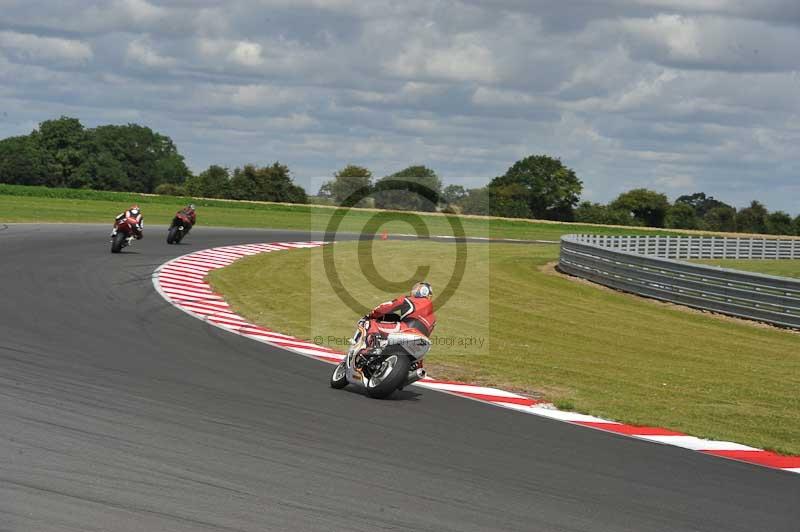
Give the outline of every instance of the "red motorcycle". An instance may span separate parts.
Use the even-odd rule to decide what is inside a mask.
[[[178,212],[174,218],[168,230],[167,241],[168,244],[178,244],[187,233],[188,233],[192,226],[192,221],[186,213]]]
[[[138,234],[138,221],[132,217],[121,219],[116,225],[111,236],[111,253],[118,253],[125,247],[131,244]]]

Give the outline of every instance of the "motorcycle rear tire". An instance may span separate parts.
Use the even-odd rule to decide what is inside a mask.
[[[170,244],[177,243],[180,239],[176,240],[177,234],[179,231],[177,226],[172,226],[168,231],[167,240],[166,240],[168,244]]]
[[[125,234],[121,232],[117,232],[112,238],[111,247],[111,253],[119,253],[124,246],[124,243],[126,238]]]
[[[347,386],[348,382],[346,376],[346,370],[345,366],[346,362],[342,361],[334,370],[331,377],[330,384],[331,388],[337,389],[341,389]],[[337,378],[337,374],[341,371],[339,379]]]
[[[381,399],[388,397],[404,384],[411,366],[411,360],[409,354],[400,353],[391,356],[396,356],[396,362],[390,373],[380,383],[375,386],[370,386],[371,379],[367,382],[366,391],[367,395],[372,398]]]

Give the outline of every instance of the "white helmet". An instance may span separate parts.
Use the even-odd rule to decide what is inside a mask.
[[[433,294],[432,288],[430,284],[426,282],[418,282],[412,287],[411,294],[414,297],[422,298],[426,298],[430,299]]]

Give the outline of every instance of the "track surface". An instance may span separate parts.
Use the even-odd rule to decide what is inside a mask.
[[[355,392],[330,390],[327,383],[331,366],[268,347],[209,326],[169,306],[151,287],[151,271],[169,258],[212,246],[275,240],[308,240],[316,234],[197,228],[181,246],[166,246],[161,228],[149,227],[147,237],[119,256],[108,253],[107,227],[13,225],[0,234],[0,530],[133,530],[471,530],[646,531],[650,530],[797,531],[800,520],[800,482],[795,475],[580,428],[434,392],[411,390],[390,401],[372,401]]]

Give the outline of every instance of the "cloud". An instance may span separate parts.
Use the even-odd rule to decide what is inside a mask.
[[[227,57],[232,61],[246,67],[255,67],[260,65],[263,63],[262,52],[262,47],[260,44],[252,42],[241,41],[236,43]]]
[[[498,78],[492,51],[481,40],[480,35],[462,34],[453,37],[451,42],[444,45],[434,42],[429,42],[423,37],[411,40],[404,45],[400,53],[385,63],[385,69],[388,74],[399,78],[417,80],[439,80],[493,82]]]
[[[130,42],[127,49],[127,55],[128,59],[148,67],[158,68],[173,67],[177,62],[174,58],[161,55],[154,49],[152,44],[146,39],[137,39]]]
[[[800,40],[800,28],[772,26],[763,21],[731,19],[714,16],[691,17],[677,14],[660,14],[652,18],[623,20],[620,24],[629,37],[628,44],[633,54],[642,59],[646,58],[667,65],[689,68],[742,71],[776,71],[800,68],[800,58],[794,48]]]
[[[23,63],[28,62],[35,63],[40,62],[65,61],[78,63],[90,60],[94,56],[90,44],[77,40],[42,36],[12,31],[0,31],[0,50],[16,61]]]
[[[230,101],[237,106],[248,107],[262,107],[278,105],[296,104],[303,100],[301,95],[289,88],[285,88],[262,84],[247,84],[249,85],[237,86],[231,94]]]
[[[693,176],[689,175],[669,175],[657,177],[655,180],[655,184],[671,189],[690,190],[695,186],[695,180]]]
[[[193,169],[200,170],[212,163],[234,166],[248,162],[267,163],[277,159],[290,165],[300,182],[327,175],[350,161],[368,166],[381,176],[413,163],[432,165],[447,181],[479,186],[527,154],[546,153],[561,157],[585,181],[587,199],[604,202],[629,187],[647,187],[673,194],[702,190],[733,204],[761,198],[772,209],[799,210],[791,193],[800,170],[795,153],[800,136],[800,6],[796,0],[573,0],[565,3],[546,0],[424,0],[359,2],[354,0],[128,0],[90,1],[4,0],[0,32],[0,105],[9,111],[0,120],[0,136],[27,133],[37,122],[63,114],[79,116],[86,125],[136,121],[171,136]]]

